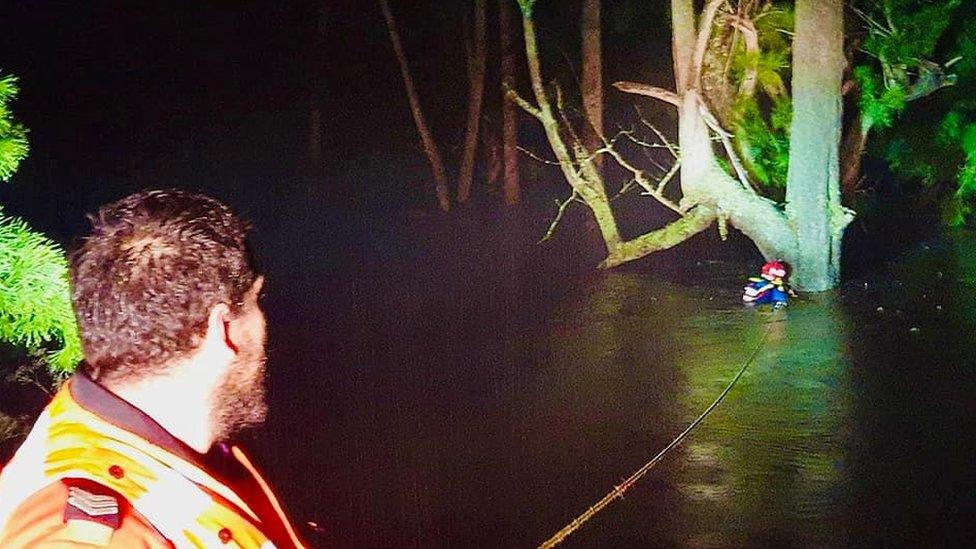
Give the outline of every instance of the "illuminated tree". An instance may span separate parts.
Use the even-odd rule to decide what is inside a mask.
[[[960,0],[870,0],[856,3],[852,8],[863,28],[852,80],[848,87],[856,91],[859,110],[857,119],[849,128],[844,147],[845,154],[843,181],[846,194],[856,189],[860,181],[861,159],[866,152],[869,135],[873,132],[891,128],[912,102],[924,98],[945,87],[955,85],[959,76],[953,71],[953,65],[964,58],[958,57],[947,59],[941,64],[933,60],[938,43],[951,23],[951,19],[960,4]]]
[[[0,207],[0,341],[24,350],[29,357],[46,365],[55,377],[62,377],[73,370],[83,356],[70,301],[67,261],[61,248],[50,239],[31,229],[24,220],[4,215]],[[0,78],[0,180],[8,181],[28,151],[27,130],[14,120],[8,104],[17,97],[18,89],[16,78],[10,75]]]
[[[976,79],[976,4],[951,0],[915,1],[890,1],[880,4],[888,10],[863,11],[862,18],[868,21],[869,30],[864,49],[866,53],[857,67],[858,79],[869,93],[862,93],[862,105],[873,112],[881,138],[874,152],[885,158],[895,173],[903,180],[920,183],[942,201],[944,219],[950,225],[972,225],[976,198],[976,104],[971,93]],[[952,85],[956,84],[927,101],[912,105],[905,99],[920,96],[919,91]]]
[[[462,159],[458,184],[457,201],[461,203],[467,202],[470,196],[473,177],[482,106],[486,64],[486,0],[475,0],[473,37],[468,47],[468,78],[469,82],[468,115]]]
[[[804,204],[789,208],[763,194],[752,181],[729,131],[713,108],[709,97],[715,71],[725,70],[707,54],[720,38],[714,32],[720,21],[745,22],[724,0],[708,0],[699,16],[692,0],[671,0],[673,59],[676,87],[674,91],[647,84],[621,81],[614,85],[622,91],[656,99],[678,111],[678,141],[672,144],[655,128],[657,144],[630,131],[622,131],[595,150],[588,148],[564,113],[564,95],[558,86],[545,87],[533,16],[536,0],[517,0],[521,10],[534,104],[512,92],[513,98],[542,125],[558,164],[573,193],[560,209],[560,213],[572,202],[582,202],[592,211],[608,251],[602,267],[612,267],[679,244],[716,224],[724,237],[732,226],[749,238],[767,259],[783,259],[793,266],[796,286],[809,290],[824,290],[838,283],[839,242],[854,213],[841,206],[839,193],[832,191],[837,185],[843,38],[843,13],[841,0],[804,4],[804,24],[815,31],[817,24],[828,24],[829,31],[797,33],[795,47],[805,74],[793,73],[794,87],[804,90],[805,111],[793,121],[792,142],[824,140],[817,148],[826,155],[808,155],[794,173],[789,173],[786,193]],[[608,155],[633,176],[621,189],[637,188],[673,213],[673,220],[665,226],[630,239],[622,237],[612,210],[607,184],[593,162],[597,155]],[[657,147],[669,151],[675,162],[657,175],[636,165],[622,150],[627,144]],[[738,90],[755,89],[760,75],[759,70],[743,69]],[[679,192],[667,186],[680,174]],[[837,105],[826,117],[828,103]],[[715,143],[721,143],[722,153],[715,151]]]
[[[603,113],[604,105],[603,94],[602,57],[601,0],[583,0],[581,23],[582,52],[581,75],[580,83],[583,109],[588,123],[583,132],[585,145],[589,150],[599,149],[604,131]],[[596,157],[595,161],[599,167],[601,157]]]
[[[410,105],[411,112],[420,137],[423,148],[431,167],[434,179],[436,196],[441,210],[446,212],[450,210],[451,202],[446,173],[440,152],[434,140],[425,118],[403,46],[400,37],[396,22],[387,0],[379,0],[393,48],[397,58],[401,74]]]
[[[518,125],[518,112],[515,106],[507,97],[507,90],[513,89],[516,73],[515,18],[511,0],[498,0],[499,8],[500,70],[503,92],[506,96],[502,102],[501,160],[503,176],[503,191],[506,203],[511,205],[520,202],[521,196],[517,145]]]

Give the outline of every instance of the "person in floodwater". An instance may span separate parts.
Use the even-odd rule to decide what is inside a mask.
[[[785,264],[779,261],[769,261],[762,266],[760,277],[753,277],[749,279],[749,284],[744,287],[742,299],[748,305],[770,304],[777,309],[787,305],[790,296],[796,295],[785,282],[787,271]]]
[[[217,199],[177,189],[142,192],[103,207],[94,218],[91,234],[70,258],[73,303],[87,360],[56,394],[11,462],[0,471],[0,547],[5,549],[47,547],[69,548],[274,547],[304,547],[271,491],[240,448],[229,442],[242,429],[260,424],[265,419],[265,317],[258,301],[264,279],[257,273],[246,243],[248,226]]]

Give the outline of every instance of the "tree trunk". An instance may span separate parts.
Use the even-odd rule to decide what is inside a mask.
[[[841,83],[845,62],[843,47],[843,0],[796,0],[796,26],[793,51],[793,105],[786,210],[797,236],[798,253],[794,266],[793,282],[798,288],[810,291],[821,291],[834,287],[839,281],[840,243],[844,228],[840,201],[839,152],[842,118]]]
[[[470,196],[479,131],[485,75],[486,39],[486,0],[475,0],[475,17],[473,41],[473,47],[468,61],[469,77],[468,118],[464,149],[458,185],[457,202],[466,203]]]
[[[517,142],[518,128],[518,111],[514,103],[508,98],[507,90],[515,88],[516,59],[514,13],[512,7],[512,0],[499,0],[499,23],[501,58],[501,77],[503,98],[502,103],[502,136],[503,190],[505,202],[510,205],[517,204],[520,200],[520,189]]]
[[[677,94],[681,95],[686,89],[692,85],[692,79],[690,73],[694,52],[696,37],[695,10],[692,0],[671,0],[672,31],[673,67]]]
[[[601,0],[583,0],[583,11],[581,24],[582,36],[582,63],[581,92],[584,112],[589,123],[589,127],[583,132],[585,146],[590,151],[594,151],[602,147],[603,125],[603,90],[602,67],[601,28]],[[601,165],[601,157],[597,156],[592,160],[598,169]]]
[[[676,245],[709,227],[717,220],[722,234],[732,225],[753,241],[764,257],[782,259],[793,265],[802,264],[793,223],[776,203],[760,195],[746,183],[731,176],[719,165],[713,146],[713,131],[709,126],[708,107],[700,93],[700,74],[714,19],[723,0],[707,0],[698,28],[692,0],[671,0],[676,93],[651,86],[628,83],[614,84],[618,89],[652,97],[678,109],[681,201],[677,207],[648,181],[616,151],[609,153],[626,169],[631,170],[640,185],[663,204],[678,212],[682,216],[661,228],[629,240],[623,240],[617,228],[602,178],[591,162],[586,162],[590,152],[575,139],[571,128],[563,128],[553,112],[553,105],[544,90],[531,12],[534,0],[518,0],[522,8],[529,73],[538,108],[515,96],[521,106],[540,121],[565,177],[578,197],[590,207],[601,230],[607,249],[607,257],[600,266],[612,267]],[[818,200],[831,206],[829,221],[833,235],[840,235],[851,216],[840,207],[837,159],[837,135],[833,135],[833,188],[824,184]],[[839,237],[824,244],[831,259],[830,250],[839,250]]]
[[[535,0],[526,2],[522,6],[522,19],[528,69],[534,96],[538,104],[535,115],[541,123],[554,154],[567,181],[578,195],[592,210],[605,244],[610,255],[622,241],[603,183],[592,166],[579,164],[572,148],[563,140],[562,129],[544,87],[534,23],[530,13]]]
[[[864,128],[858,116],[848,131],[844,139],[841,151],[841,162],[842,170],[841,182],[842,194],[846,202],[850,203],[859,187],[861,180],[861,173],[863,157],[866,151],[869,131]]]
[[[386,0],[379,0],[380,5],[385,19],[389,35],[399,64],[400,70],[410,105],[411,111],[434,177],[436,195],[440,208],[445,212],[450,210],[450,200],[446,175],[441,157],[425,120],[404,51],[400,39],[393,15]]]

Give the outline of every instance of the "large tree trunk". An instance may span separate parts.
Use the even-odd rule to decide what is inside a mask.
[[[690,73],[694,52],[694,47],[696,39],[696,33],[695,12],[692,0],[671,0],[672,31],[673,67],[676,90],[680,96],[685,90],[693,85]]]
[[[602,147],[603,125],[603,89],[602,66],[601,27],[601,0],[583,0],[583,9],[581,25],[582,37],[582,62],[581,91],[584,112],[589,123],[589,127],[582,133],[585,137],[584,144],[589,151],[594,151]],[[593,161],[598,169],[601,163],[598,155]]]
[[[797,0],[793,64],[793,106],[786,210],[797,236],[798,254],[794,266],[793,282],[798,288],[810,291],[820,291],[834,287],[839,281],[840,245],[845,223],[841,223],[842,211],[840,201],[839,152],[842,118],[841,83],[845,62],[843,47],[843,0]]]
[[[386,0],[379,0],[389,34],[399,65],[414,121],[421,139],[422,145],[432,169],[435,185],[435,190],[440,208],[445,212],[450,210],[450,200],[446,175],[441,157],[425,120],[404,51],[400,39],[393,15]]]
[[[505,201],[509,205],[516,204],[520,201],[520,187],[517,143],[518,129],[518,111],[514,103],[508,98],[507,91],[515,87],[516,59],[514,13],[512,8],[513,0],[499,0],[499,23],[501,64],[500,68],[503,98],[502,105],[502,136],[503,190]]]
[[[612,267],[673,246],[706,229],[717,220],[722,234],[732,225],[753,241],[766,259],[782,259],[806,273],[809,259],[799,253],[797,224],[774,202],[758,194],[748,183],[731,176],[719,165],[714,149],[713,128],[718,129],[700,90],[702,65],[715,17],[722,5],[722,0],[708,0],[697,24],[692,0],[671,0],[674,62],[677,90],[673,92],[653,86],[629,83],[614,84],[618,89],[654,98],[678,109],[681,200],[676,206],[662,194],[662,186],[655,187],[617,151],[609,151],[624,169],[629,169],[644,190],[681,216],[664,227],[630,240],[623,240],[617,228],[602,178],[588,158],[590,153],[575,137],[572,128],[562,126],[544,89],[531,13],[535,0],[519,0],[522,11],[530,78],[538,108],[515,96],[521,106],[541,122],[564,175],[578,197],[590,207],[601,230],[608,251],[602,267]],[[833,152],[816,153],[830,158],[831,169],[821,165],[824,174],[821,186],[800,195],[816,204],[828,229],[828,238],[821,241],[829,264],[839,258],[840,237],[851,215],[840,206],[839,171],[837,164],[840,112],[837,105],[834,119],[819,111],[815,117],[820,124],[833,127],[834,134],[817,136],[820,141],[833,143]],[[802,222],[807,222],[813,208],[798,202],[793,208]],[[836,70],[835,100],[839,102],[840,70]],[[811,135],[804,125],[798,132]]]
[[[468,117],[464,149],[458,185],[457,201],[464,204],[469,198],[471,189],[479,131],[485,75],[486,39],[486,0],[475,0],[475,18],[473,38],[473,44],[468,62],[469,76]]]

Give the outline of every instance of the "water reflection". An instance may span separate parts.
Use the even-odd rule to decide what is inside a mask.
[[[739,298],[747,264],[719,262],[681,273],[629,270],[571,276],[528,252],[516,258],[489,248],[495,269],[486,269],[475,247],[463,266],[452,254],[410,256],[401,263],[365,264],[341,278],[310,282],[304,295],[330,295],[330,299],[300,299],[272,313],[273,360],[278,371],[269,457],[278,481],[301,515],[326,526],[323,547],[531,547],[548,538],[653,456],[708,406],[762,341],[757,358],[724,403],[680,446],[634,488],[568,539],[567,547],[735,547],[952,545],[969,538],[974,487],[969,443],[972,439],[976,312],[976,249],[972,242],[951,242],[923,250],[859,280],[849,281],[837,294],[802,298],[781,311],[743,308]]]
[[[682,328],[702,336],[689,344],[687,359],[675,365],[685,373],[686,384],[680,398],[690,422],[730,380],[754,347],[760,346],[758,356],[723,405],[710,416],[688,444],[674,479],[683,496],[684,524],[676,541],[688,546],[821,545],[842,545],[845,533],[835,525],[838,512],[844,508],[846,430],[850,420],[850,396],[845,316],[835,294],[795,300],[789,309],[732,311],[716,321],[714,315],[689,317]]]
[[[843,529],[822,527],[843,507],[845,431],[850,411],[845,315],[835,294],[801,300],[784,310],[742,308],[734,289],[658,282],[642,273],[612,273],[592,283],[577,300],[556,311],[568,326],[550,337],[556,360],[566,366],[551,383],[551,400],[571,398],[571,407],[587,410],[560,424],[586,432],[585,446],[573,448],[580,466],[589,462],[586,478],[577,478],[572,493],[560,493],[561,499],[574,501],[577,514],[650,457],[713,401],[757,347],[762,346],[753,363],[725,402],[624,500],[615,504],[577,534],[580,546],[736,546],[761,544],[835,544],[844,538]]]

